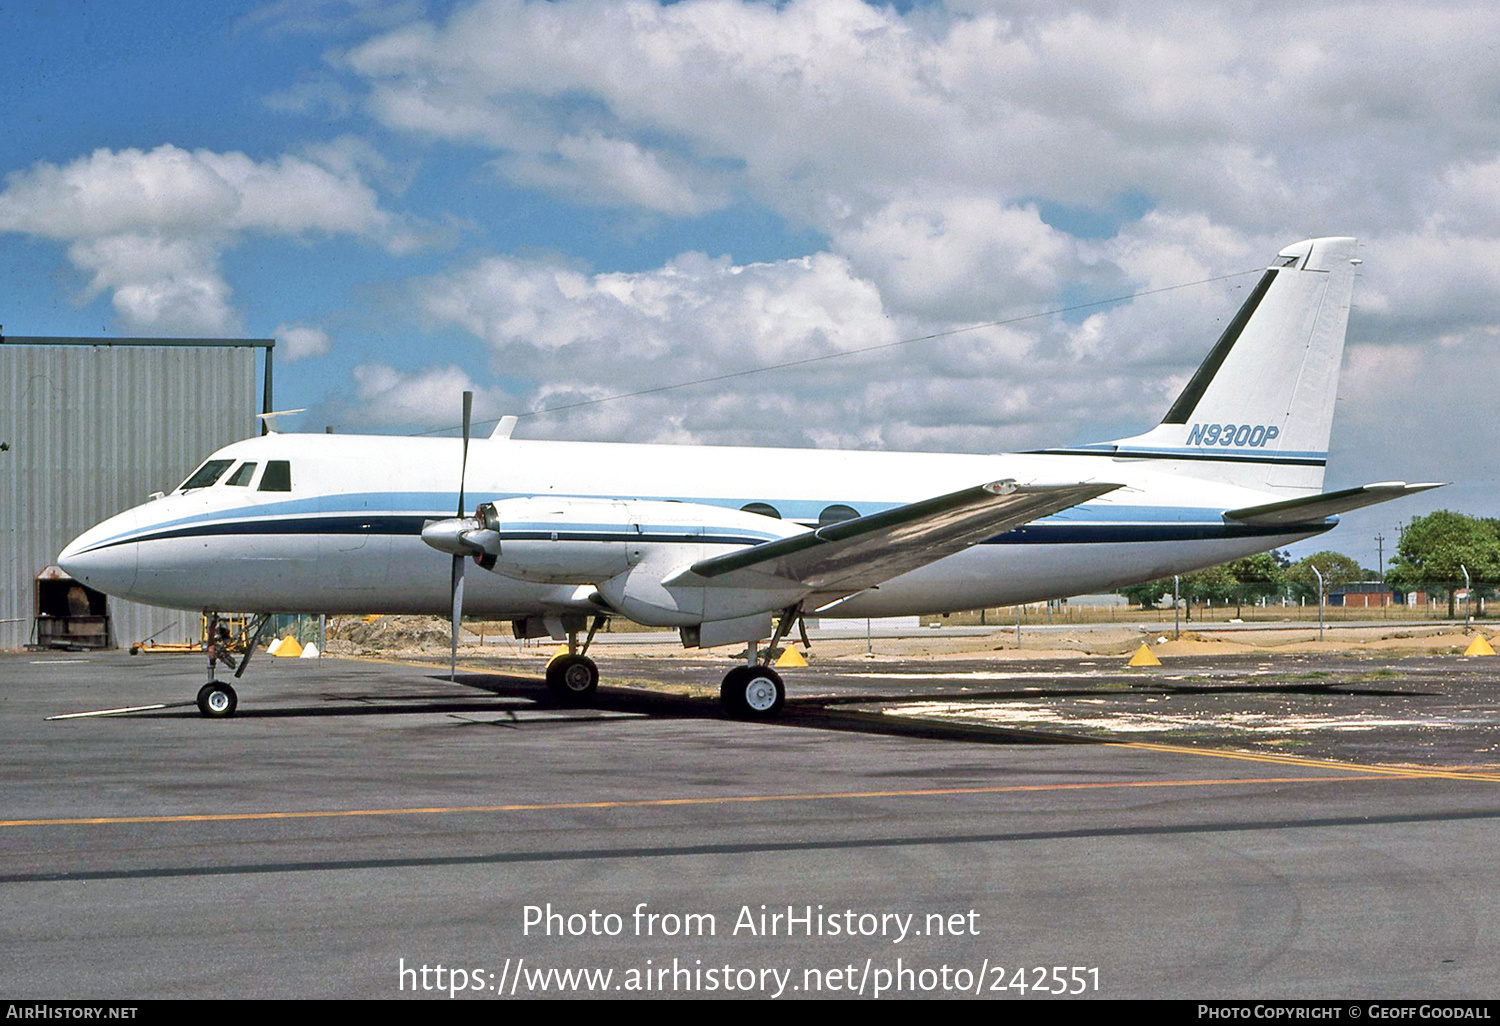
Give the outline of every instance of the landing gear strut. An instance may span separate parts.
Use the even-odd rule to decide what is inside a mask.
[[[737,666],[726,674],[721,685],[720,698],[726,714],[734,718],[768,719],[779,715],[785,703],[785,686],[779,674],[768,665],[782,639],[793,624],[800,621],[800,604],[788,608],[782,614],[769,644],[762,652],[754,641],[747,648],[747,665]]]
[[[605,616],[596,616],[582,645],[578,644],[577,631],[568,631],[569,652],[565,655],[559,655],[549,662],[546,669],[546,681],[550,694],[558,701],[569,704],[584,702],[592,698],[598,688],[599,672],[594,661],[585,654],[597,631],[605,620]]]
[[[221,662],[235,671],[236,680],[243,676],[262,636],[272,619],[269,614],[259,617],[257,625],[243,658],[237,664],[227,649],[231,640],[228,629],[220,626],[218,612],[210,612],[208,616],[207,668],[209,680],[197,693],[196,703],[202,716],[212,718],[226,718],[233,715],[237,707],[237,693],[230,684],[216,680],[216,665]]]

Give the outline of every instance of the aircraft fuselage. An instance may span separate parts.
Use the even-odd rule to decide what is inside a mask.
[[[861,516],[988,481],[1010,478],[1025,483],[1099,480],[1124,484],[1117,491],[1006,533],[838,602],[820,615],[858,617],[955,611],[1089,593],[1199,568],[1294,542],[1332,527],[1334,520],[1265,529],[1227,523],[1222,511],[1290,497],[1288,489],[1255,489],[1172,474],[1150,459],[1044,454],[974,455],[480,439],[471,440],[465,481],[467,506],[519,497],[589,497],[621,500],[615,520],[548,532],[541,524],[529,543],[564,560],[586,547],[619,546],[622,560],[669,545],[672,559],[685,563],[779,536],[850,510]],[[459,439],[375,436],[270,434],[229,445],[209,458],[229,462],[211,486],[178,491],[112,517],[74,541],[61,556],[63,566],[102,590],[133,600],[178,608],[286,612],[447,614],[451,605],[448,558],[421,541],[423,523],[455,516],[461,456]],[[597,611],[584,585],[543,583],[470,570],[464,613],[496,618]],[[769,507],[780,515],[734,518],[743,537],[695,536],[691,524],[675,523],[663,501],[733,511]],[[284,463],[286,480],[271,481],[273,462]],[[631,510],[648,506],[653,515],[638,517]]]

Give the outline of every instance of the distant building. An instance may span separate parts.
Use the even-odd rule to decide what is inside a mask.
[[[0,601],[0,651],[35,643],[84,647],[122,647],[160,631],[159,640],[193,640],[200,634],[199,611],[181,612],[111,599],[75,581],[55,565],[59,551],[76,536],[106,518],[148,500],[152,492],[173,490],[213,450],[256,433],[256,349],[265,352],[264,400],[269,403],[273,340],[0,337]]]
[[[1067,605],[1077,607],[1125,607],[1130,605],[1130,601],[1124,596],[1116,593],[1102,593],[1100,594],[1080,595],[1067,598],[1063,600]],[[1164,595],[1170,607],[1170,590]]]
[[[1355,582],[1331,586],[1326,593],[1327,602],[1330,607],[1361,608],[1383,607],[1405,604],[1404,600],[1384,582]]]

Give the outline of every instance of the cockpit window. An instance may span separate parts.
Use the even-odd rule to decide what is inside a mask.
[[[245,487],[249,485],[254,473],[257,463],[253,462],[246,462],[241,464],[224,483],[229,486]]]
[[[197,470],[181,485],[179,490],[183,492],[194,489],[208,487],[214,483],[234,461],[222,459],[217,460],[211,459],[206,462]]]
[[[287,492],[291,491],[290,462],[281,460],[273,460],[268,462],[259,487],[259,491],[276,491]]]

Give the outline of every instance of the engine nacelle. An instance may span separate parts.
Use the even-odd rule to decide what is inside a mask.
[[[632,570],[647,563],[661,577],[698,559],[804,531],[803,527],[757,514],[701,504],[651,500],[620,500],[603,498],[537,496],[481,504],[475,518],[498,537],[498,547],[488,550],[481,564],[499,575],[542,584],[596,584],[607,602],[624,615],[636,618],[629,609],[616,605],[605,583],[630,576]],[[638,587],[647,583],[645,574],[637,582]],[[614,589],[623,602],[624,589]]]
[[[711,621],[736,620],[787,608],[806,596],[808,589],[801,584],[770,577],[762,577],[755,587],[739,581],[735,587],[711,586],[692,577],[679,578],[677,573],[699,559],[742,546],[692,546],[702,552],[683,559],[681,553],[664,548],[645,553],[641,562],[615,577],[597,584],[599,595],[612,608],[635,621],[649,626],[696,627]]]

